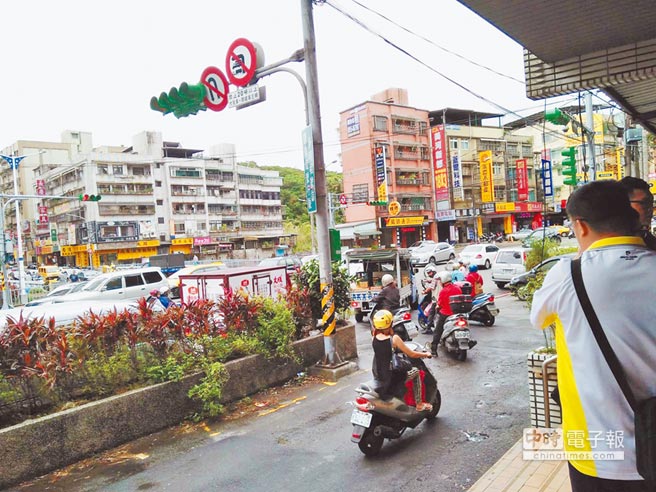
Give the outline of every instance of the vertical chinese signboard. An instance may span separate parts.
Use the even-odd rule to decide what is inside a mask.
[[[516,162],[516,169],[517,191],[517,200],[522,201],[528,200],[528,182],[527,163],[526,159],[517,159]]]
[[[375,155],[376,182],[377,186],[377,199],[384,202],[388,201],[387,192],[387,178],[385,156],[385,150],[383,146],[377,146],[374,151]]]
[[[482,202],[494,202],[494,190],[492,172],[492,152],[488,150],[489,151],[483,151],[479,153],[480,175],[481,197]]]
[[[437,205],[436,210],[446,210],[450,208],[446,158],[445,143],[446,139],[444,125],[438,125],[431,128],[431,140],[433,159],[435,186],[435,190]]]
[[[451,163],[453,192],[453,196],[454,200],[464,200],[464,189],[462,183],[462,175],[460,161],[460,157],[459,153],[456,155],[452,156]]]

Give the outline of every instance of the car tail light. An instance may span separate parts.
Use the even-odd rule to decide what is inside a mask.
[[[478,253],[480,254],[477,254],[476,258],[478,259],[482,258],[482,254]]]
[[[411,316],[412,317],[410,312],[405,312],[403,316],[403,320],[406,321],[411,320]]]
[[[458,318],[455,323],[455,326],[459,327],[463,327],[467,326],[467,322],[465,318]]]

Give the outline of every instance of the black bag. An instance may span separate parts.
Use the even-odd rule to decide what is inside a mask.
[[[412,364],[405,354],[401,353],[397,353],[394,351],[392,338],[390,338],[392,346],[392,357],[390,363],[390,368],[393,373],[400,373],[404,374],[408,372],[412,368]]]
[[[583,283],[580,257],[571,262],[571,270],[574,286],[578,297],[589,324],[602,353],[623,393],[634,413],[635,436],[637,471],[651,487],[656,488],[656,397],[651,397],[645,400],[638,402],[626,379],[625,373],[609,343],[605,335],[588,296]]]

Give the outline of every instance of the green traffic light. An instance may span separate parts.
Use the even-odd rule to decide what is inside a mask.
[[[577,183],[577,168],[576,155],[577,151],[576,147],[570,147],[560,152],[563,158],[561,162],[562,166],[562,173],[564,176],[568,176],[563,182],[567,185],[575,186]]]
[[[558,108],[554,108],[545,112],[545,120],[557,125],[563,125],[569,123],[569,117]]]
[[[168,93],[162,92],[159,97],[152,97],[150,103],[151,109],[160,112],[164,115],[171,113],[178,118],[185,117],[206,110],[206,108],[203,101],[206,95],[206,87],[200,83],[193,85],[183,82],[178,88],[174,87],[170,89]]]

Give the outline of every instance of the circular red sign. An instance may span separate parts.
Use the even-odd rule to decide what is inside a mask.
[[[226,77],[220,69],[216,67],[210,66],[203,71],[201,77],[201,83],[207,88],[207,94],[203,101],[206,107],[214,111],[220,111],[226,107],[228,103],[229,83]]]
[[[249,285],[249,280],[247,279],[245,279],[241,281],[241,286],[246,287],[250,286]]]
[[[347,198],[345,194],[341,194],[339,197],[339,201],[341,205],[346,205],[347,203]]]
[[[257,68],[257,56],[256,49],[253,43],[244,38],[238,38],[229,47],[226,57],[226,72],[230,82],[237,86],[242,87],[246,86],[250,82],[254,75]]]

